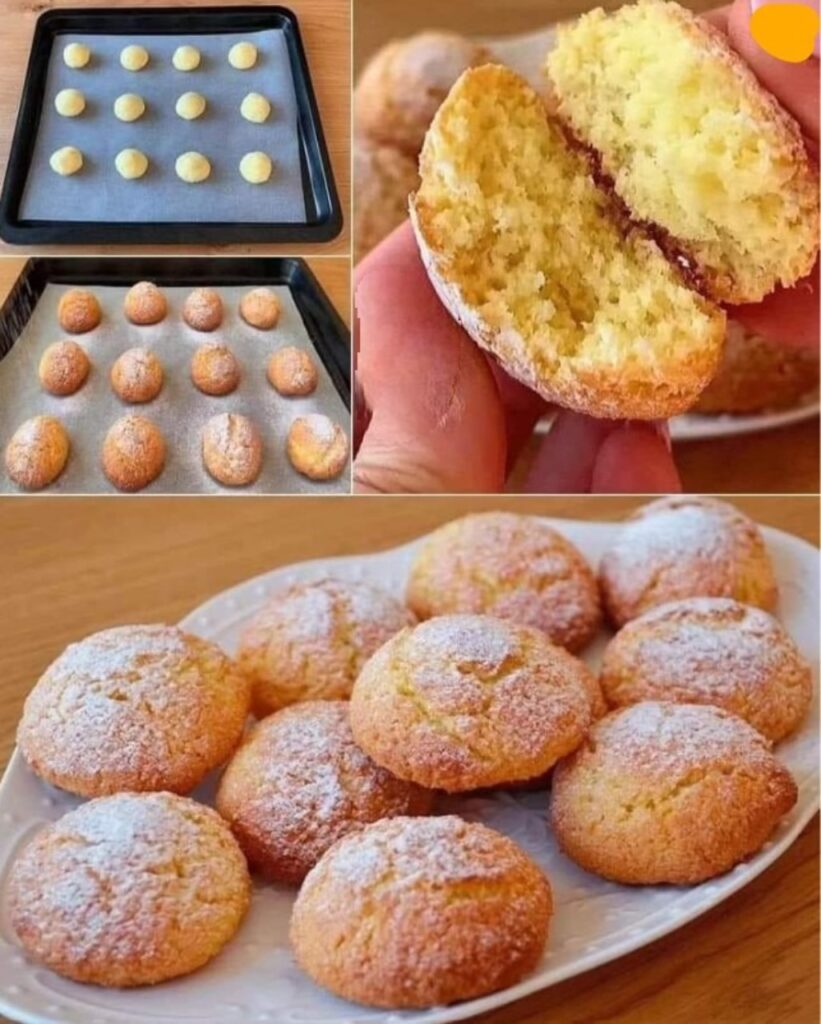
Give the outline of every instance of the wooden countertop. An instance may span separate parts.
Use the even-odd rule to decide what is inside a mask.
[[[3,538],[3,586],[0,590],[0,764],[7,761],[23,700],[43,669],[70,642],[101,628],[135,621],[174,621],[214,593],[268,569],[297,560],[394,546],[468,511],[499,507],[569,517],[619,519],[640,502],[627,498],[389,498],[259,499],[237,497],[229,500],[166,499],[122,500],[98,499],[13,498],[0,501],[0,534]],[[768,1024],[816,1024],[818,1017],[818,831],[816,819],[782,858],[754,882],[702,918],[644,949],[488,1015],[485,1024]],[[808,498],[754,498],[737,500],[738,506],[759,521],[785,529],[817,545],[819,534],[818,500]]]
[[[167,254],[238,254],[309,253],[350,254],[350,147],[351,11],[350,0],[289,0],[288,6],[298,17],[345,220],[342,233],[333,242],[307,245],[147,246],[144,251],[160,250]],[[99,0],[4,0],[0,7],[0,180],[4,177],[37,16],[47,10],[57,8],[100,7]],[[62,255],[99,253],[122,254],[135,252],[135,246],[125,239],[122,246],[65,246],[19,247],[0,242],[0,252],[58,252]],[[203,7],[209,5],[241,4],[245,0],[175,0],[178,6]],[[131,0],[106,0],[106,8],[134,6]],[[167,0],[141,0],[141,6],[168,6]]]

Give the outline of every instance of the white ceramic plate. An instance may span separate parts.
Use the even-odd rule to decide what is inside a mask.
[[[778,749],[799,783],[799,802],[758,855],[724,876],[695,887],[621,887],[582,872],[558,852],[546,824],[547,793],[451,798],[443,808],[489,824],[517,839],[540,863],[551,879],[557,906],[548,948],[538,969],[517,986],[478,1000],[424,1012],[387,1013],[365,1009],[335,998],[315,986],[294,965],[287,942],[287,926],[294,892],[283,888],[257,885],[250,913],[237,935],[218,958],[197,974],[148,989],[109,990],[72,983],[31,962],[16,944],[3,900],[0,910],[0,1012],[27,1024],[234,1024],[443,1024],[487,1011],[623,955],[675,929],[718,904],[762,872],[791,845],[816,811],[818,800],[818,678],[813,708],[803,729]],[[328,576],[371,581],[401,595],[416,543],[377,554],[314,561],[278,569],[223,592],[190,613],[180,625],[233,651],[241,627],[270,594],[288,583]],[[774,560],[781,595],[778,614],[814,666],[819,654],[819,593],[817,551],[807,543],[769,528],[764,532]],[[0,886],[4,887],[11,858],[43,823],[57,818],[80,802],[38,781],[15,752],[0,789]],[[596,564],[619,525],[550,520]],[[596,665],[606,638],[602,634],[585,659]],[[213,788],[213,779],[195,795],[207,801]]]

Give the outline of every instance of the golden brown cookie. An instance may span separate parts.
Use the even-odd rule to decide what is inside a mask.
[[[797,787],[788,770],[771,754],[769,742],[743,720],[717,707],[646,701],[617,711],[595,723],[588,739],[575,753],[558,764],[553,776],[550,821],[562,851],[586,870],[623,884],[694,884],[725,872],[760,849],[779,822],[797,801]]]
[[[87,333],[97,327],[101,321],[102,313],[98,300],[92,293],[79,289],[72,289],[65,292],[61,297],[58,304],[58,320],[62,329],[71,334]]]
[[[535,968],[542,956],[553,909],[550,884],[540,868],[513,840],[489,828],[451,815],[442,817],[396,818],[375,823],[338,841],[308,875],[294,905],[289,934],[298,964],[318,983],[336,995],[365,1005],[394,1009],[433,1007],[470,999],[514,985]]]
[[[288,433],[286,449],[289,460],[297,471],[310,479],[320,481],[330,480],[340,475],[346,466],[348,458],[348,439],[342,427],[321,414],[310,414],[293,420]]]
[[[110,377],[113,390],[123,401],[131,403],[144,403],[152,401],[162,389],[164,377],[162,365],[156,355],[146,348],[135,347],[121,354],[112,366]]]
[[[70,445],[68,434],[60,421],[51,416],[35,416],[22,424],[15,432],[5,449],[5,464],[7,472],[12,481],[25,490],[40,490],[55,481],[62,472],[68,460]]]
[[[490,512],[465,516],[436,530],[423,544],[412,562],[407,589],[407,602],[420,619],[455,613],[481,613],[542,629],[551,641],[576,653],[590,642],[602,621],[596,576],[577,549],[562,535],[537,517],[501,512]]]
[[[167,625],[122,626],[98,632],[68,647],[44,672],[27,698],[16,738],[24,759],[37,775],[56,786],[82,796],[98,796],[123,790],[189,792],[213,769],[226,761],[239,743],[249,704],[249,687],[240,670],[216,645]]]
[[[252,290],[244,295],[240,302],[239,309],[240,315],[245,322],[254,327],[264,330],[272,329],[278,323],[281,313],[281,305],[278,297],[272,290],[262,287]]]
[[[166,793],[121,793],[86,802],[40,831],[18,856],[11,868],[8,891],[11,924],[27,953],[50,969],[75,981],[110,987],[128,987],[152,984],[193,972],[212,959],[234,935],[250,904],[250,881],[245,860],[228,827],[214,810],[185,798]]]
[[[67,396],[76,392],[85,382],[90,371],[90,361],[84,349],[71,339],[52,343],[46,348],[39,363],[38,374],[42,387],[51,394],[57,396]]]
[[[293,346],[287,346],[271,354],[267,367],[267,377],[272,386],[283,396],[302,396],[310,394],[316,389],[318,379],[316,365],[306,351]]]
[[[204,332],[210,332],[219,327],[223,319],[223,304],[218,292],[210,288],[197,288],[189,294],[184,303],[182,314],[184,321],[193,329]]]
[[[137,325],[151,325],[161,322],[167,314],[167,301],[161,289],[151,282],[142,281],[135,284],[127,293],[124,302],[124,312],[127,319]]]
[[[263,458],[262,438],[254,422],[246,416],[230,413],[222,413],[210,418],[204,426],[202,434],[202,458],[206,469],[215,480],[227,486],[245,486],[255,482],[261,470]]]
[[[194,385],[203,393],[214,396],[222,396],[233,392],[240,382],[240,369],[238,361],[227,345],[210,342],[199,347],[194,354],[191,365],[191,375]]]
[[[415,621],[411,611],[388,593],[367,583],[324,579],[315,582],[295,584],[273,595],[250,622],[241,635],[236,658],[253,685],[253,710],[259,718],[295,701],[346,699],[362,666],[378,647],[401,629]]]
[[[418,162],[416,157],[393,146],[383,144],[362,137],[354,139],[354,258],[357,263],[385,237],[408,218],[408,196],[417,188],[419,183]]]
[[[165,463],[166,448],[163,436],[159,429],[153,422],[142,416],[129,414],[116,421],[105,437],[102,453],[102,463],[105,474],[114,486],[123,491],[136,491],[145,487],[160,475]]]
[[[583,740],[591,721],[591,693],[584,664],[564,650],[551,644],[542,631],[483,615],[447,615],[401,631],[377,650],[360,671],[351,695],[351,723],[355,740],[372,759],[399,777],[429,788],[458,792],[539,778]]]
[[[631,516],[601,562],[600,581],[605,608],[612,622],[619,626],[657,605],[685,597],[702,596],[730,597],[771,611],[777,601],[777,588],[770,559],[761,533],[756,524],[732,505],[712,498],[682,496],[659,499],[644,506]]]
[[[230,825],[252,868],[270,880],[298,885],[327,849],[344,836],[382,818],[429,813],[434,794],[396,778],[372,762],[356,745],[351,734],[347,701],[311,701],[293,705],[265,718],[248,735],[226,769],[217,792],[216,807]]]
[[[783,627],[768,613],[727,598],[689,598],[655,607],[623,627],[605,650],[600,679],[608,704],[615,707],[651,700],[715,705],[742,717],[773,743],[793,732],[805,717],[812,697],[811,669]]]

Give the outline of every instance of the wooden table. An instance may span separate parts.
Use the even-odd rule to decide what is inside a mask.
[[[350,254],[350,145],[351,11],[350,0],[290,0],[287,6],[298,16],[346,225],[339,237],[330,243],[302,245],[226,245],[145,247],[147,252],[159,248],[165,253],[229,254],[302,253]],[[0,181],[4,176],[36,19],[45,10],[62,7],[100,7],[99,0],[4,0],[0,6]],[[62,255],[98,253],[121,254],[134,252],[136,247],[125,239],[122,245],[16,247],[0,241],[0,252],[58,252]],[[174,0],[178,6],[202,7],[209,5],[241,4],[245,0]],[[135,6],[131,0],[106,0],[106,8]],[[141,6],[168,6],[168,0],[141,0]]]
[[[371,498],[189,500],[172,498],[136,500],[19,498],[0,500],[0,536],[4,537],[0,599],[0,764],[7,760],[24,697],[48,663],[71,641],[104,627],[141,621],[175,621],[209,596],[254,574],[300,559],[381,549],[396,545],[470,510],[504,508],[570,517],[619,519],[640,502],[627,498],[416,498],[411,500]],[[679,931],[631,955],[486,1016],[488,1024],[788,1024],[816,1024],[818,1016],[818,829],[814,821],[788,852],[762,876],[713,911]],[[753,517],[818,543],[819,527],[817,498],[741,498],[736,504]]]
[[[676,444],[675,455],[685,491],[696,493],[817,493],[819,489],[819,419],[813,418],[802,423],[772,431],[737,437]],[[609,0],[599,3],[592,0],[506,0],[501,4],[496,0],[415,0],[411,3],[386,3],[382,0],[356,0],[354,7],[354,73],[358,76],[369,57],[389,39],[403,37],[425,29],[439,28],[477,36],[495,36],[525,33],[554,22],[572,18],[595,6],[615,9],[623,0]],[[680,0],[687,6],[699,12],[721,5],[721,0]],[[521,480],[538,444],[535,439],[524,454],[515,479]]]

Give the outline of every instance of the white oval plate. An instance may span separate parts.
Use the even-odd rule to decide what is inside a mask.
[[[759,854],[724,876],[695,887],[621,887],[585,873],[559,853],[546,824],[547,793],[449,798],[441,808],[484,822],[514,837],[544,868],[553,884],[556,912],[546,953],[539,967],[519,985],[478,1000],[423,1012],[389,1013],[365,1009],[330,996],[307,979],[294,964],[286,939],[293,890],[256,884],[252,908],[236,937],[210,965],[193,975],[148,989],[110,990],[72,983],[33,963],[14,940],[3,898],[0,919],[0,1011],[25,1024],[259,1024],[442,1024],[485,1012],[626,954],[670,932],[715,906],[760,874],[791,845],[814,814],[818,803],[818,678],[813,708],[802,730],[777,750],[799,784],[799,801]],[[401,596],[416,543],[376,554],[317,560],[277,569],[217,595],[185,617],[180,625],[233,651],[241,628],[271,593],[290,583],[327,576],[372,581]],[[819,587],[816,548],[787,534],[765,528],[780,588],[779,615],[813,667],[819,662]],[[15,751],[0,789],[0,884],[3,888],[13,854],[43,823],[57,818],[80,801],[39,782]],[[620,525],[548,519],[577,545],[596,564]],[[607,638],[603,633],[585,655],[595,668]],[[194,795],[207,801],[213,790],[213,778]]]

